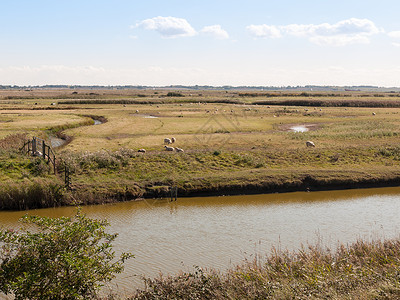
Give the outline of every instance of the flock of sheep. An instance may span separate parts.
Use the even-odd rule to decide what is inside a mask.
[[[176,147],[167,146],[167,145],[172,144],[176,142],[176,140],[173,136],[172,138],[165,138],[164,140],[164,144],[166,144],[164,147],[166,151],[173,151],[180,152],[184,152],[184,150],[180,148]],[[314,142],[310,141],[306,141],[306,146],[309,147],[315,147],[315,146]],[[144,149],[139,149],[138,152],[142,153],[146,153],[146,150]]]
[[[166,151],[173,151],[175,150],[177,152],[184,152],[184,150],[180,148],[176,147],[171,147],[166,145],[164,146]],[[164,140],[164,144],[168,144],[168,145],[176,142],[176,140],[173,136],[172,138],[165,138]]]
[[[166,151],[174,151],[179,152],[183,152],[185,151],[181,148],[168,146],[167,145],[172,144],[176,142],[176,140],[173,136],[172,138],[165,138],[164,140],[164,144],[166,144],[164,147]],[[142,153],[146,153],[146,150],[144,149],[139,149],[138,152]]]

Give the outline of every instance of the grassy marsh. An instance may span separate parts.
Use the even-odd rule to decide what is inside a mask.
[[[180,195],[215,193],[266,192],[303,189],[346,188],[362,186],[396,185],[399,179],[398,160],[398,136],[400,132],[400,110],[397,106],[397,94],[348,92],[344,93],[241,93],[230,91],[182,91],[182,97],[167,97],[167,91],[141,90],[114,91],[110,90],[96,90],[72,92],[68,90],[52,91],[39,90],[35,91],[0,91],[0,102],[0,138],[21,134],[46,138],[51,134],[57,133],[70,138],[68,144],[56,150],[59,161],[59,171],[67,164],[72,170],[73,190],[80,194],[78,201],[86,202],[81,197],[105,201],[109,198],[132,199],[144,196],[157,196],[156,186],[178,185]],[[163,141],[167,137],[176,137],[174,146],[184,149],[185,153],[165,152]],[[31,173],[20,167],[10,168],[2,167],[2,178],[13,180],[18,172]],[[297,124],[310,128],[308,132],[294,132],[289,129]],[[93,124],[92,116],[105,118],[108,122],[95,126],[86,126]],[[305,144],[309,139],[316,144],[316,148],[307,148]],[[276,105],[267,105],[266,100],[277,101]],[[146,154],[136,152],[141,148],[146,149]],[[344,101],[350,105],[338,105],[338,101]],[[355,101],[360,107],[352,107]],[[377,105],[383,101],[390,104]],[[313,103],[318,105],[306,106]]]

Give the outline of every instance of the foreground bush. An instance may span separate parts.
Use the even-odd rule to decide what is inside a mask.
[[[123,262],[132,255],[124,252],[119,259],[115,261],[115,255],[112,249],[112,243],[118,234],[107,234],[104,229],[108,225],[107,221],[102,221],[86,218],[79,210],[74,217],[51,218],[34,216],[26,216],[21,220],[28,225],[35,225],[38,229],[33,233],[29,231],[19,232],[12,230],[0,230],[0,291],[6,294],[14,294],[17,299],[83,299],[94,298],[100,287],[114,278],[116,273],[123,272]]]
[[[198,267],[194,273],[184,273],[176,276],[162,277],[155,279],[145,279],[146,288],[138,291],[131,299],[311,299],[400,299],[400,240],[394,240],[370,242],[359,241],[348,247],[341,246],[334,252],[315,247],[293,253],[276,251],[262,262],[258,260],[241,265],[224,273],[213,271],[204,271]]]

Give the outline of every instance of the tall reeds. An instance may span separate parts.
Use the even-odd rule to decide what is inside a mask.
[[[314,246],[294,252],[284,252],[273,249],[272,253],[264,259],[258,258],[252,261],[247,261],[242,264],[223,273],[213,270],[203,270],[197,266],[194,272],[178,274],[174,276],[160,277],[155,279],[145,278],[146,287],[136,292],[130,299],[329,299],[397,299],[400,295],[399,277],[400,273],[400,240],[377,240],[371,242],[360,240],[349,246],[340,245],[335,251]]]
[[[55,178],[54,179],[46,178],[35,178],[32,180],[26,180],[17,183],[8,181],[0,184],[0,210],[23,210],[40,208],[61,206],[66,204],[65,190],[63,184]]]

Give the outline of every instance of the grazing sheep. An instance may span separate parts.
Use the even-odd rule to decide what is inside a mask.
[[[177,141],[176,140],[173,136],[171,139],[172,144],[173,143]]]
[[[315,147],[315,146],[314,142],[310,141],[306,141],[306,146],[309,147]]]
[[[178,152],[184,152],[184,150],[180,148],[176,148],[174,149]]]
[[[170,138],[165,138],[164,140],[164,144],[171,144],[172,142]]]
[[[146,153],[146,150],[144,149],[139,149],[138,152],[142,153]]]
[[[372,115],[375,116],[376,114],[377,113],[373,112]]]
[[[174,147],[164,146],[166,151],[174,151]]]
[[[139,110],[134,111],[137,113],[139,113]]]

